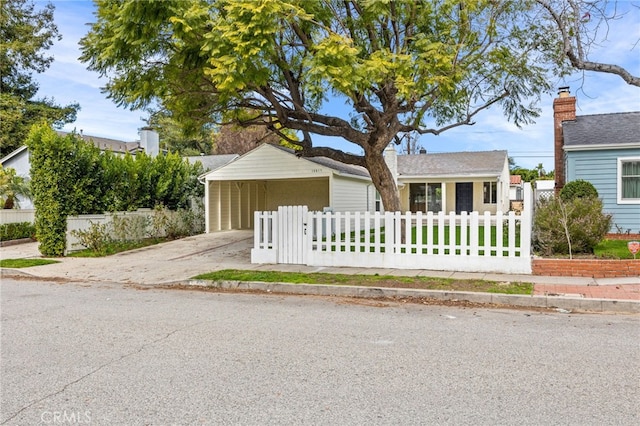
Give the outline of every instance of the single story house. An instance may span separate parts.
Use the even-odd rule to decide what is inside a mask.
[[[253,229],[253,212],[275,210],[282,205],[306,205],[311,210],[321,210],[332,207],[335,211],[373,211],[375,191],[367,170],[359,166],[345,164],[323,157],[300,158],[290,149],[270,144],[263,144],[225,165],[204,175],[205,191],[205,214],[206,232],[233,229]]]
[[[575,116],[575,97],[569,96],[568,88],[561,88],[558,98],[554,100],[556,188],[558,193],[566,182],[577,180],[589,181],[594,185],[603,203],[603,210],[613,215],[613,222],[611,232],[623,232],[640,233],[640,112],[615,113]]]
[[[454,152],[450,153],[422,153],[414,155],[396,155],[394,147],[385,149],[385,158],[391,170],[396,172],[402,210],[414,212],[420,211],[447,212],[454,211],[459,214],[463,211],[495,212],[500,211],[505,212],[509,210],[509,196],[510,182],[507,151]]]
[[[254,211],[275,210],[282,205],[305,205],[316,211],[330,209],[336,212],[351,211],[382,211],[382,203],[366,169],[359,166],[344,164],[325,157],[300,158],[290,149],[268,144],[264,144],[223,166],[204,175],[201,180],[205,182],[205,219],[207,232],[232,229],[252,229]],[[385,151],[385,160],[397,180],[403,211],[445,211],[489,211],[509,211],[509,174],[507,151],[424,154],[399,156],[391,144]]]

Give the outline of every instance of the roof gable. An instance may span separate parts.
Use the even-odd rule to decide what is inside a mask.
[[[268,144],[263,144],[223,166],[206,174],[208,180],[219,180],[231,175],[233,179],[280,179],[301,177],[318,177],[332,174],[349,175],[368,178],[369,175],[365,168],[353,165],[346,164],[324,157],[297,157],[294,151],[284,147]]]
[[[564,142],[565,147],[581,146],[592,147],[604,147],[613,145],[632,146],[640,145],[640,112],[628,112],[624,113],[617,113],[577,116],[575,120],[562,122]]]
[[[414,155],[401,155],[397,157],[398,163],[398,173],[400,178],[405,177],[453,177],[462,176],[466,177],[479,176],[495,176],[499,175],[503,172],[507,158],[507,151],[502,150],[498,151],[463,152],[447,153],[422,154]]]
[[[6,167],[6,163],[20,156],[21,153],[27,150],[27,146],[23,145],[10,153],[0,160],[0,164],[1,164]]]

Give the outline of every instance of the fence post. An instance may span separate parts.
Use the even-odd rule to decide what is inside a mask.
[[[384,216],[385,240],[383,247],[386,254],[395,253],[396,237],[397,237],[396,232],[394,220],[399,212],[385,212]]]
[[[522,257],[531,257],[532,233],[532,226],[534,207],[534,199],[531,184],[527,182],[524,185],[524,193],[523,195],[524,203],[521,222],[521,233],[520,237],[521,253]]]

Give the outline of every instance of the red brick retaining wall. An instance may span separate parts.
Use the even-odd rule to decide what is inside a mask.
[[[587,277],[604,278],[627,277],[640,277],[640,259],[636,260],[611,260],[589,259],[533,259],[532,264],[532,271],[533,275],[549,276],[566,276]]]
[[[617,240],[640,241],[640,234],[606,234],[605,239],[613,240]]]

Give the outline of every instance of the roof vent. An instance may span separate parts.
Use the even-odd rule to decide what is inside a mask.
[[[419,151],[420,154],[426,154],[427,152],[425,148],[421,148]]]

